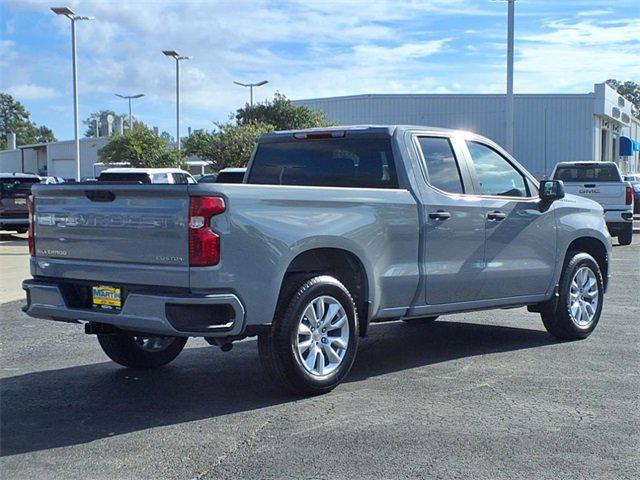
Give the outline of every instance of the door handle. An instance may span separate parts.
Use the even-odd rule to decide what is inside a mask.
[[[488,221],[489,220],[497,221],[501,221],[506,218],[506,214],[502,212],[498,211],[494,211],[487,214]]]
[[[587,188],[592,188],[596,187],[596,184],[584,184],[584,187]]]
[[[438,220],[445,220],[451,217],[451,215],[449,212],[441,210],[437,210],[439,211],[429,213],[429,218],[435,219]]]

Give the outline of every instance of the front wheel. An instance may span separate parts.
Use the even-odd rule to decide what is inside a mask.
[[[604,289],[602,276],[599,266],[591,255],[581,252],[571,252],[569,260],[563,270],[559,286],[559,297],[554,309],[545,311],[541,314],[544,325],[548,332],[555,337],[562,340],[576,340],[588,337],[598,324],[602,310]]]
[[[301,285],[284,285],[283,292],[294,292],[289,298],[282,299],[270,330],[258,336],[258,344],[261,361],[272,378],[283,387],[296,394],[314,395],[328,392],[337,386],[346,376],[350,370],[355,358],[358,344],[358,319],[355,303],[346,287],[336,279],[330,276],[323,275],[312,278]]]
[[[97,334],[98,342],[108,357],[115,362],[126,367],[137,369],[147,369],[156,368],[167,364],[176,358],[183,349],[187,341],[187,337],[157,337],[131,334]]]

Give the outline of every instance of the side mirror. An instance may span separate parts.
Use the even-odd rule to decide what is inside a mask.
[[[545,201],[550,202],[564,198],[565,194],[564,185],[561,180],[541,180],[539,188],[539,195],[541,199]]]

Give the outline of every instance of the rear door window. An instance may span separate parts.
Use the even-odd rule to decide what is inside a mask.
[[[567,182],[620,182],[620,176],[617,168],[613,165],[604,165],[600,166],[588,165],[571,165],[569,166],[559,166],[555,172],[554,179],[561,180]]]
[[[127,182],[148,184],[151,183],[151,178],[147,173],[137,172],[103,172],[99,175],[98,180],[100,182]]]
[[[297,140],[274,143],[263,143],[258,146],[247,183],[260,184],[366,188],[398,188],[397,176],[393,157],[390,138],[362,137],[360,138],[340,138]]]
[[[440,190],[451,193],[464,193],[465,191],[458,163],[455,156],[449,139],[441,137],[419,137],[418,141],[424,160],[428,175],[429,183]]]

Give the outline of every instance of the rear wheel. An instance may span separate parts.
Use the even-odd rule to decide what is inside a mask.
[[[559,296],[555,308],[545,311],[541,314],[544,325],[548,332],[555,337],[564,340],[576,340],[588,337],[598,324],[602,310],[604,289],[602,275],[598,264],[589,254],[580,252],[570,252],[570,258],[564,267],[559,286]]]
[[[126,367],[138,369],[149,369],[159,367],[169,363],[177,357],[183,349],[187,341],[188,337],[157,337],[140,335],[118,334],[98,334],[98,340],[100,345],[109,358],[115,362]]]
[[[358,321],[355,303],[346,287],[336,279],[330,276],[323,275],[312,278],[301,285],[285,285],[282,292],[293,291],[289,297],[283,298],[269,330],[258,337],[258,344],[261,361],[269,374],[276,382],[293,393],[308,395],[322,394],[331,391],[346,377],[354,361],[358,344]]]
[[[625,225],[622,230],[618,236],[618,241],[620,245],[628,245],[632,243],[633,230],[633,226],[631,222],[629,225]]]

